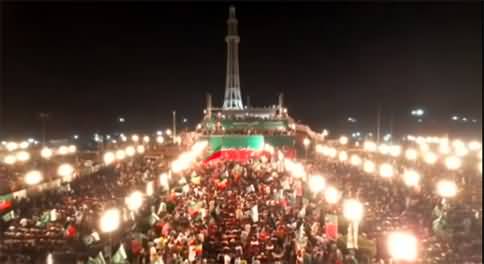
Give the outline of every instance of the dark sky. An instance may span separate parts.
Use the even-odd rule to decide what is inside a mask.
[[[260,106],[276,103],[276,93],[283,92],[291,115],[317,129],[338,126],[348,116],[353,116],[367,125],[373,125],[378,103],[383,105],[384,118],[393,113],[398,124],[406,123],[411,106],[425,106],[431,119],[447,119],[453,113],[461,113],[482,120],[482,5],[478,3],[381,4],[275,3],[239,3],[236,10],[239,21],[241,82],[243,97],[250,96],[251,104]],[[212,93],[216,104],[222,104],[225,73],[225,25],[228,3],[199,4],[181,3],[72,3],[2,3],[2,77],[4,130],[11,134],[36,133],[41,125],[37,117],[39,112],[50,112],[49,131],[55,136],[71,133],[112,130],[117,116],[126,116],[128,127],[148,129],[169,125],[171,110],[176,109],[180,116],[187,116],[194,126],[201,117],[206,92]]]

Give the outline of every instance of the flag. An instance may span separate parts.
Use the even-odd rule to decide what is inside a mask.
[[[337,239],[338,229],[338,216],[333,214],[329,214],[325,215],[325,232],[326,236],[330,239],[335,240]]]
[[[9,210],[10,208],[11,210],[12,205],[12,201],[10,200],[0,200],[0,212]]]
[[[1,216],[3,217],[1,217],[4,222],[9,222],[13,220],[14,218],[15,220],[15,214],[13,210],[11,210],[11,211],[3,215]]]
[[[254,223],[257,223],[259,220],[258,205],[255,205],[255,206],[251,208],[251,218]]]
[[[112,263],[115,264],[128,264],[127,258],[127,254],[126,252],[123,244],[121,244],[119,248],[113,256],[112,259]]]
[[[43,227],[47,225],[50,220],[51,216],[51,211],[47,211],[43,213],[38,221],[37,220],[36,226],[39,227]]]
[[[99,252],[99,253],[95,258],[89,257],[87,263],[88,264],[106,264],[106,261],[105,260],[102,252]]]

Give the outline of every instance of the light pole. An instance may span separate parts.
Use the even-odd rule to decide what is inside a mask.
[[[42,142],[45,147],[46,144],[46,129],[47,131],[46,123],[49,117],[49,114],[47,113],[40,113],[39,116],[41,120],[41,124]]]
[[[173,118],[173,140],[175,140],[176,136],[176,111],[174,111],[172,112]]]

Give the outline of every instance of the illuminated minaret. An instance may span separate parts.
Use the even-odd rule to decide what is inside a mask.
[[[234,6],[230,6],[229,11],[229,17],[227,21],[228,32],[225,41],[227,44],[227,53],[226,76],[226,82],[225,95],[223,107],[225,109],[243,109],[243,106],[240,88],[239,62],[238,47],[240,40],[238,33],[238,22],[236,18],[236,12]]]

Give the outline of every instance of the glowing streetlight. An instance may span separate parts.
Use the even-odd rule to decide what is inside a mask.
[[[45,159],[50,159],[53,155],[53,151],[50,149],[46,147],[42,148],[42,149],[40,153],[41,157]]]
[[[380,165],[379,170],[380,176],[384,178],[389,178],[394,176],[394,169],[392,165],[387,163],[385,163]]]
[[[61,155],[67,155],[69,152],[69,148],[66,146],[60,146],[58,150],[58,154]]]
[[[426,163],[432,165],[436,163],[438,159],[437,155],[435,153],[431,152],[427,152],[426,154],[425,152],[424,160]]]
[[[413,170],[406,170],[403,175],[403,179],[405,184],[410,187],[413,187],[418,186],[421,177],[419,173],[417,171]]]
[[[157,143],[159,144],[163,144],[164,142],[164,138],[162,136],[158,136],[156,139]]]
[[[455,182],[448,180],[442,180],[437,183],[437,192],[441,197],[446,198],[451,198],[456,196],[457,194],[458,189],[456,184],[455,183]]]
[[[125,159],[126,155],[125,151],[123,150],[117,150],[115,153],[116,160],[120,161],[121,160]]]
[[[335,204],[339,201],[341,197],[341,193],[334,187],[333,186],[329,186],[325,189],[324,193],[325,199],[329,204]]]
[[[23,141],[19,144],[19,148],[22,149],[27,149],[29,146],[29,142],[25,141]]]
[[[169,129],[168,128],[165,132],[165,133],[167,136],[171,136],[172,135],[172,131]]]
[[[103,157],[104,162],[106,165],[110,165],[112,163],[116,160],[116,157],[114,153],[112,152],[106,152]]]
[[[128,146],[127,148],[126,146],[125,152],[127,156],[132,157],[136,154],[136,149],[132,146]]]
[[[402,232],[393,232],[388,235],[387,242],[388,251],[393,260],[398,261],[412,262],[416,261],[417,257],[417,238],[413,234]]]
[[[468,148],[472,151],[478,151],[482,149],[482,144],[478,141],[472,141],[468,143]]]
[[[111,233],[115,231],[119,228],[120,224],[120,212],[117,208],[113,208],[104,212],[104,213],[101,217],[100,221],[100,225],[99,225],[101,232],[106,233]]]
[[[326,185],[326,181],[322,176],[316,175],[312,175],[309,179],[309,187],[314,194],[315,194],[319,193],[325,189]]]
[[[412,148],[405,150],[405,156],[407,160],[414,161],[417,159],[418,155],[417,151],[414,149],[410,149]]]
[[[131,140],[134,142],[138,142],[139,140],[139,136],[137,134],[133,134],[135,135],[132,135]]]
[[[363,170],[367,173],[371,173],[375,172],[376,167],[375,163],[369,160],[365,160],[363,166]]]
[[[10,152],[18,149],[19,146],[18,145],[16,142],[8,142],[6,145],[7,150]]]
[[[32,170],[25,175],[24,180],[27,185],[35,185],[39,183],[43,180],[43,176],[41,172],[37,170]]]
[[[16,163],[17,161],[17,159],[15,155],[8,155],[4,157],[3,162],[8,165],[12,165]]]
[[[377,144],[375,142],[369,141],[365,141],[363,145],[364,150],[366,150],[368,152],[376,152],[377,150]]]
[[[342,136],[339,138],[339,142],[341,145],[345,145],[348,144],[349,140],[348,137],[344,136]]]
[[[68,148],[68,152],[72,154],[76,152],[77,151],[77,147],[74,145],[70,145]]]
[[[357,166],[361,165],[362,161],[360,157],[358,156],[359,155],[353,154],[350,159],[350,161],[351,165],[356,166]]]
[[[457,170],[461,167],[462,163],[461,159],[458,157],[454,156],[450,156],[445,159],[445,163],[446,167],[450,170]]]
[[[348,220],[354,222],[359,222],[363,219],[364,209],[362,203],[357,200],[353,199],[349,199],[344,201],[343,206],[343,216]]]
[[[446,155],[450,153],[451,151],[450,147],[448,143],[449,142],[441,142],[439,145],[439,152],[444,155]]]
[[[411,115],[416,117],[420,117],[424,115],[425,113],[425,111],[424,110],[419,108],[420,109],[414,109],[411,111]]]
[[[143,202],[143,195],[141,192],[137,191],[136,191],[132,193],[125,199],[126,206],[127,206],[129,210],[133,211],[137,211],[142,206]]]
[[[24,162],[28,161],[29,159],[30,161],[30,154],[28,152],[24,151],[20,151],[16,153],[16,157],[17,161]]]
[[[338,156],[339,160],[339,161],[344,162],[348,160],[348,155],[345,151],[341,151]]]
[[[74,167],[71,165],[67,163],[63,163],[65,164],[62,164],[58,167],[57,174],[62,177],[71,177],[73,175],[74,171]]]
[[[145,149],[143,145],[138,145],[136,148],[137,153],[142,154],[145,152]]]
[[[399,157],[401,154],[401,146],[397,145],[392,145],[389,150],[389,154],[394,157]]]
[[[149,143],[150,141],[150,137],[148,136],[144,136],[143,139],[144,144],[145,143]]]

